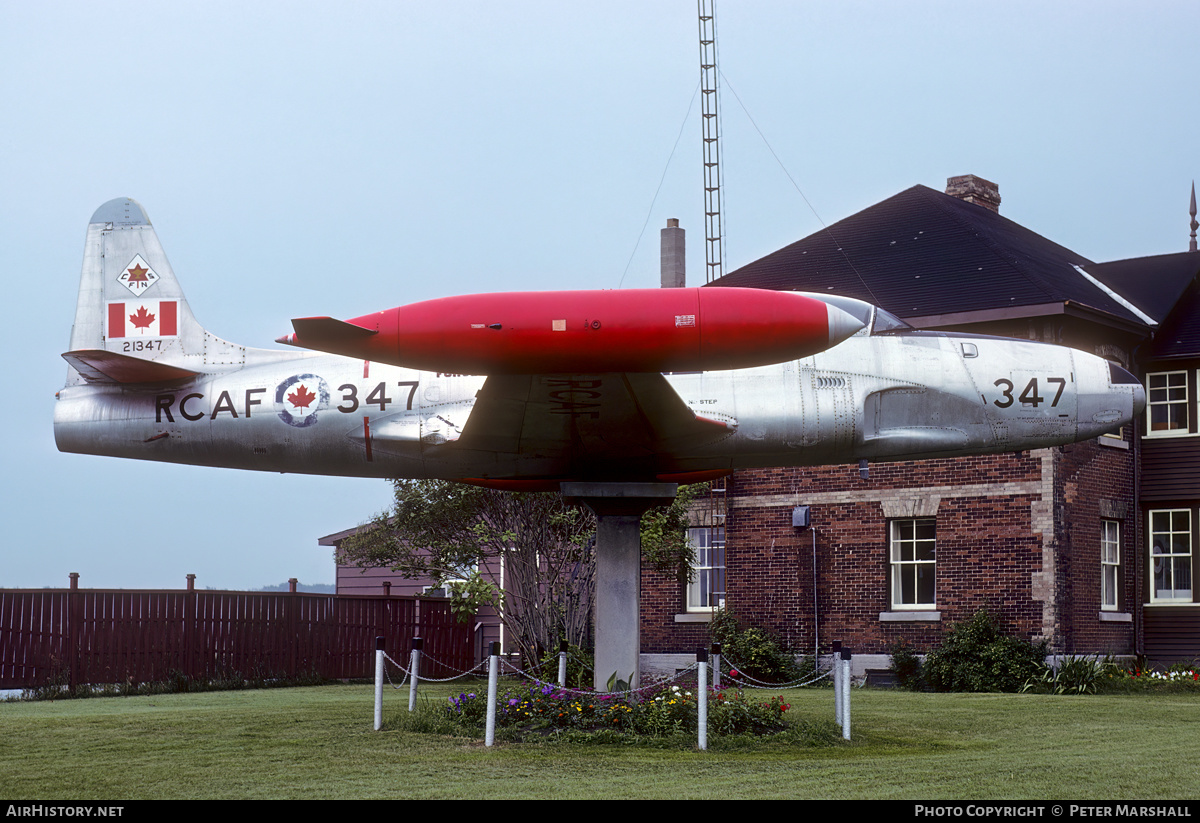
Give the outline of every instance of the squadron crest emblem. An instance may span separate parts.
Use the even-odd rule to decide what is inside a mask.
[[[159,279],[159,275],[151,269],[139,253],[125,268],[116,280],[120,282],[136,296],[140,296]]]

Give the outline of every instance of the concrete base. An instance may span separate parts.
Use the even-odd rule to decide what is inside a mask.
[[[609,679],[616,673],[616,679],[628,682],[633,689],[640,681],[640,518],[649,508],[669,504],[676,496],[678,484],[658,483],[563,483],[561,487],[564,497],[587,505],[597,516],[596,557],[596,587],[594,604],[595,647],[594,687],[598,691],[607,691]]]
[[[649,679],[653,679],[670,676],[695,664],[696,658],[695,653],[673,654],[645,654],[641,656],[641,670]],[[851,656],[851,676],[856,683],[866,679],[868,671],[885,670],[891,666],[891,656],[886,654],[860,654]],[[832,663],[830,655],[822,654],[820,660],[821,671],[827,671]],[[724,661],[727,667],[729,661]]]

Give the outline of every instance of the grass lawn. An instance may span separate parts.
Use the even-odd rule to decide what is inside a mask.
[[[373,732],[373,691],[369,685],[335,685],[321,687],[0,704],[0,798],[46,801],[211,798],[680,798],[1183,799],[1200,797],[1200,696],[1194,694],[1103,696],[924,694],[882,690],[853,691],[853,741],[814,748],[762,744],[725,751],[712,739],[710,752],[621,745],[588,745],[547,742],[482,744],[482,739],[430,735],[408,730],[407,691],[386,691],[384,731]],[[793,719],[832,720],[831,690],[784,691]],[[439,708],[457,685],[424,688],[422,701]]]

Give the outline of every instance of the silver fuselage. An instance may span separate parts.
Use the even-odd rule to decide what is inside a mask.
[[[903,330],[874,334],[865,329],[831,349],[807,359],[754,369],[665,375],[670,387],[698,417],[724,424],[713,436],[660,445],[652,454],[628,454],[593,443],[586,445],[591,474],[614,479],[645,479],[668,474],[759,467],[901,460],[1027,450],[1093,438],[1127,423],[1145,406],[1144,390],[1130,375],[1099,357],[1060,346],[999,338]],[[329,355],[273,352],[266,363],[244,365],[170,385],[69,385],[60,392],[54,415],[55,438],[61,451],[263,471],[397,478],[577,478],[580,464],[570,436],[497,448],[471,440],[472,414],[486,378],[413,371]],[[596,394],[580,376],[540,375],[532,381],[553,381],[554,411],[569,431],[580,418],[592,428],[627,425],[603,404],[586,402]]]

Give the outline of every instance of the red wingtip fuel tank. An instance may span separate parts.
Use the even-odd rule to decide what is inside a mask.
[[[748,368],[802,358],[829,348],[863,328],[863,322],[833,305],[796,293],[744,288],[685,288],[669,289],[516,292],[456,296],[420,302],[342,321],[326,317],[293,319],[294,333],[277,339],[281,343],[420,370],[483,375],[498,374],[697,371]]]

